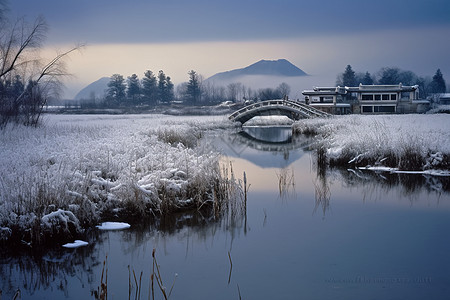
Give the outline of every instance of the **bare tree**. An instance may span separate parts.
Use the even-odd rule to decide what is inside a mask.
[[[228,98],[232,101],[235,102],[241,99],[240,96],[240,95],[242,91],[242,84],[240,83],[231,83],[227,85],[228,94]]]
[[[283,98],[288,97],[291,91],[291,89],[289,85],[287,83],[283,82],[277,87],[277,88],[282,96]]]
[[[46,23],[43,17],[38,17],[32,25],[28,25],[24,19],[19,19],[11,26],[7,26],[7,21],[0,29],[0,128],[12,121],[20,122],[26,125],[37,125],[44,107],[49,97],[57,96],[62,87],[62,79],[68,75],[64,61],[64,58],[72,52],[81,48],[81,45],[76,46],[69,50],[59,53],[52,59],[46,62],[41,59],[39,52],[43,44],[47,27]],[[18,92],[11,92],[10,86],[13,78],[21,78],[23,86],[27,86],[22,91]]]

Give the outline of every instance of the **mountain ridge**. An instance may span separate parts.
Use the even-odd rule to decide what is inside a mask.
[[[308,76],[308,74],[302,70],[285,59],[279,59],[277,60],[261,60],[246,67],[223,72],[219,72],[208,78],[205,80],[212,81],[228,80],[242,76],[253,75],[283,76],[290,77],[304,76]]]
[[[107,85],[110,81],[110,77],[103,77],[91,83],[82,89],[76,94],[74,98],[75,100],[88,99],[92,98],[92,96],[100,98],[104,96]]]

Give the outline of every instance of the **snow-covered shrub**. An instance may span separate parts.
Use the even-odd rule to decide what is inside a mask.
[[[71,239],[82,231],[80,226],[79,221],[76,217],[71,211],[67,211],[59,209],[46,215],[41,218],[41,233],[46,239],[51,238],[58,238]]]
[[[0,227],[0,241],[8,240],[11,237],[12,231],[10,228],[6,227]]]
[[[203,117],[200,123],[193,117],[176,118],[158,115],[111,115],[93,116],[71,115],[66,116],[50,115],[44,127],[32,128],[18,126],[6,128],[0,131],[0,199],[0,227],[10,228],[12,236],[28,230],[37,226],[34,230],[50,235],[69,231],[72,235],[106,218],[125,218],[138,222],[144,217],[155,216],[176,210],[197,209],[215,196],[216,185],[228,179],[222,177],[218,170],[219,158],[218,154],[207,149],[197,149],[197,140],[207,128],[226,127],[223,117]],[[158,136],[158,132],[167,132],[169,136],[176,135],[176,139],[169,141]],[[44,215],[44,222],[39,222]]]
[[[405,170],[443,169],[449,170],[448,158],[450,154],[450,144],[446,141],[450,140],[450,133],[447,129],[450,125],[450,117],[446,115],[375,115],[371,116],[349,115],[347,116],[338,116],[328,119],[312,119],[302,120],[294,124],[294,133],[302,133],[306,134],[313,133],[317,136],[316,149],[321,150],[326,147],[326,152],[319,160],[335,166],[383,166]],[[434,159],[436,153],[441,153],[444,159]]]
[[[158,139],[173,146],[177,146],[180,143],[186,147],[190,148],[194,148],[197,144],[198,139],[201,138],[202,132],[193,128],[184,129],[184,130],[168,128],[158,128],[157,133]]]
[[[428,111],[427,110],[427,114],[450,114],[450,105],[439,105],[433,108]]]

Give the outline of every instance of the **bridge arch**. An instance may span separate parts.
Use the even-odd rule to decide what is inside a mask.
[[[322,117],[330,115],[326,113],[311,107],[305,104],[286,100],[278,99],[280,100],[270,100],[258,102],[251,104],[240,109],[236,111],[229,116],[229,119],[233,121],[239,122],[243,124],[249,120],[256,116],[260,116],[283,115],[295,121],[303,118]]]

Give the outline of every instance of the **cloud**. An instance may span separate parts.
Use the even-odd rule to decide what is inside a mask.
[[[267,0],[239,0],[217,1],[195,0],[187,1],[181,0],[159,1],[80,0],[74,1],[46,0],[37,1],[15,0],[10,3],[15,14],[33,16],[43,14],[48,20],[51,30],[49,38],[53,42],[124,43],[156,43],[179,42],[224,41],[249,41],[253,40],[299,38],[377,31],[389,29],[407,29],[450,25],[450,2],[446,0],[394,0],[363,1],[355,0],[345,0],[341,1],[327,0],[304,1],[292,0],[271,1]]]

